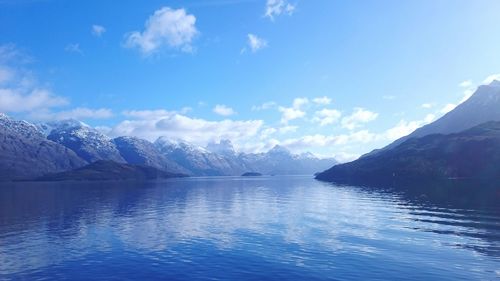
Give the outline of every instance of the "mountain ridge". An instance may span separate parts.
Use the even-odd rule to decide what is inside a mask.
[[[381,149],[373,151],[352,162],[334,166],[316,176],[318,180],[333,181],[368,181],[391,180],[404,178],[408,179],[461,178],[499,178],[500,174],[493,169],[500,164],[500,81],[494,81],[488,85],[480,86],[470,98],[439,119],[421,128]]]
[[[35,144],[43,142],[57,149],[45,161],[53,161],[57,162],[47,166],[53,168],[41,169],[35,173],[31,173],[29,168],[23,163],[19,163],[15,161],[28,161],[13,157],[0,159],[0,166],[4,163],[3,173],[6,180],[10,176],[4,171],[10,171],[7,166],[18,165],[27,173],[22,177],[31,177],[38,176],[42,173],[51,173],[75,169],[87,164],[102,160],[126,164],[149,166],[172,173],[179,173],[194,176],[238,176],[245,172],[254,171],[266,174],[308,174],[312,175],[319,170],[323,170],[336,163],[335,159],[320,159],[309,153],[293,154],[285,148],[277,146],[264,153],[237,153],[230,140],[222,140],[217,143],[210,143],[205,147],[198,146],[179,139],[158,138],[154,143],[139,138],[126,136],[113,138],[108,137],[90,126],[78,120],[67,120],[33,124],[26,121],[15,121],[4,114],[0,114],[4,129],[14,127],[9,132],[11,140],[4,144],[4,151],[18,151],[23,149],[15,146],[27,135],[34,140],[24,153],[32,154],[40,148]],[[15,124],[22,124],[24,129]],[[31,159],[32,166],[35,159]]]

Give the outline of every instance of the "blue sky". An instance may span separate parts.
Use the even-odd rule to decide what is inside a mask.
[[[263,151],[278,143],[296,152],[311,151],[319,155],[348,159],[382,146],[437,118],[461,101],[488,77],[500,72],[500,2],[495,0],[344,1],[264,0],[119,1],[0,0],[0,110],[12,116],[37,121],[78,118],[112,136],[134,135],[152,140],[162,135],[185,139],[201,145],[229,137],[241,151]]]

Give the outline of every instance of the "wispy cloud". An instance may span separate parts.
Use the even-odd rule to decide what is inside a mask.
[[[285,0],[267,0],[265,9],[265,13],[264,16],[272,20],[276,17],[284,14],[291,15],[293,14],[296,8],[296,6],[292,4]]]
[[[66,44],[65,51],[67,52],[74,53],[83,54],[83,52],[81,48],[80,47],[79,43],[71,43],[67,45]]]
[[[254,111],[258,111],[270,109],[276,106],[276,103],[271,101],[272,102],[266,102],[260,105],[254,106],[252,106],[251,110]]]
[[[329,105],[332,101],[332,99],[326,96],[322,96],[324,97],[318,97],[313,99],[313,102],[319,105]]]
[[[236,114],[236,113],[232,108],[225,105],[222,105],[218,104],[213,108],[213,112],[219,115],[224,116],[230,116]]]
[[[320,124],[320,126],[324,126],[332,124],[338,122],[342,115],[343,114],[339,111],[334,109],[323,109],[321,110],[317,111],[316,110],[314,118],[311,120]]]
[[[101,37],[106,31],[106,30],[103,26],[94,24],[93,26],[92,24],[92,31],[91,29],[92,35],[93,35],[97,37]]]
[[[378,117],[378,113],[373,112],[362,108],[356,108],[352,114],[343,118],[341,122],[342,126],[343,127],[350,130],[353,130],[359,127],[364,123],[367,123],[373,121]]]
[[[251,51],[254,53],[268,46],[268,42],[264,39],[261,38],[254,34],[248,34],[247,36],[248,40],[247,44]],[[242,51],[243,53],[246,51],[245,47]]]

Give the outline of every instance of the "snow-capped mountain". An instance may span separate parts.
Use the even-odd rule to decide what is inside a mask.
[[[258,172],[264,174],[311,174],[323,170],[336,163],[333,159],[320,159],[309,153],[299,155],[293,154],[284,147],[277,146],[266,153],[251,154],[245,153],[237,153],[230,140],[222,140],[217,143],[211,143],[205,148],[178,139],[174,140],[162,137],[154,143],[134,137],[120,137],[112,139],[80,121],[72,120],[51,122],[34,125],[25,121],[15,121],[0,113],[0,150],[3,156],[0,160],[0,179],[6,175],[10,174],[18,178],[34,177],[49,173],[65,171],[101,160],[149,166],[172,173],[179,173],[197,176],[237,176],[247,172]]]
[[[11,119],[5,115],[0,113],[0,180],[15,179],[29,179],[49,173],[53,173],[72,169],[80,167],[87,163],[76,155],[73,151],[61,145],[46,139],[42,132],[34,125],[25,121],[18,121]]]
[[[99,160],[109,160],[124,163],[126,162],[120,154],[111,138],[99,132],[98,131],[82,122],[74,120],[67,120],[63,121],[56,121],[38,125],[39,128],[47,134],[47,139],[63,145],[72,150],[81,158],[90,163]]]
[[[183,168],[173,161],[162,155],[154,144],[148,141],[134,137],[120,137],[113,139],[113,141],[121,155],[128,164],[144,165],[171,172],[180,173],[189,173],[189,171]]]
[[[266,153],[254,154],[242,154],[240,157],[247,167],[252,171],[261,172],[259,173],[274,175],[305,175],[310,174],[310,175],[328,168],[337,163],[335,159],[331,158],[327,159],[320,159],[310,153],[296,154],[291,153],[288,149],[282,146],[277,145]]]
[[[226,157],[212,152],[202,147],[180,140],[174,140],[163,137],[161,137],[154,143],[162,155],[178,164],[184,168],[190,171],[192,175],[209,176],[234,175],[240,174],[242,170],[239,166],[234,166]]]
[[[320,159],[309,153],[300,155],[292,154],[289,150],[282,146],[276,146],[266,153],[243,153],[237,154],[230,140],[222,140],[218,143],[211,143],[205,148],[188,143],[181,140],[173,140],[166,138],[159,138],[155,143],[159,150],[165,157],[174,161],[186,169],[191,171],[192,175],[231,175],[235,176],[240,175],[246,172],[258,172],[263,174],[272,175],[313,174],[328,168],[337,163],[334,159]]]

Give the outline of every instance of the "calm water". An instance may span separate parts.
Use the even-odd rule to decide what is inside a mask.
[[[386,280],[487,280],[500,279],[500,189],[469,193],[470,188],[478,190],[482,186],[442,188],[431,188],[431,192],[341,186],[319,182],[307,177],[266,177],[260,178],[231,178],[185,179],[146,183],[21,183],[0,185],[0,279],[136,280],[141,279],[186,280]]]

